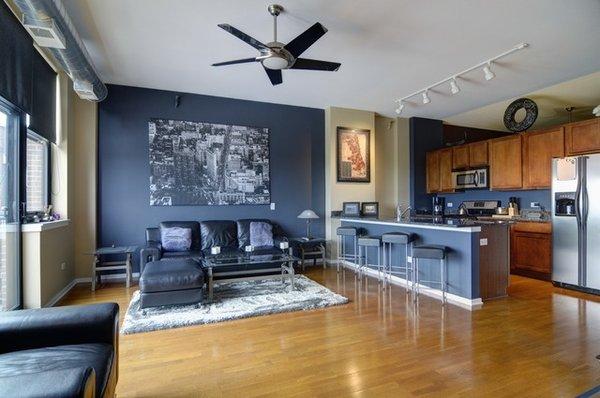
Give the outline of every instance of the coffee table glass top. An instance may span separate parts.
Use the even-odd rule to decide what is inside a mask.
[[[299,259],[286,253],[266,254],[261,254],[243,253],[239,254],[231,253],[226,254],[208,255],[203,259],[204,266],[216,267],[238,265],[246,265],[266,263],[281,263],[293,261],[299,261]]]

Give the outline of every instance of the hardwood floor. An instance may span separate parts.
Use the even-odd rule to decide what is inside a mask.
[[[511,277],[510,297],[486,302],[482,309],[472,312],[450,305],[444,310],[438,301],[422,296],[416,306],[398,286],[381,293],[374,278],[361,287],[355,285],[354,273],[348,271],[340,278],[334,270],[317,268],[307,269],[307,276],[352,299],[348,305],[311,311],[271,315],[208,325],[122,336],[120,340],[120,374],[117,389],[117,397],[217,397],[300,396],[317,397],[370,396],[394,397],[427,396],[572,397],[600,383],[600,362],[594,357],[600,353],[600,298],[555,288],[550,283],[519,277]],[[62,305],[114,301],[120,305],[122,320],[135,286],[127,290],[123,285],[108,285],[92,293],[87,285],[79,285],[62,301]]]

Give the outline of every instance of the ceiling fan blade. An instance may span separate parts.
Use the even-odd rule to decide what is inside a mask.
[[[248,35],[234,27],[228,24],[219,24],[218,26],[233,35],[255,48],[259,50],[264,50],[269,48],[264,44]]]
[[[286,45],[283,47],[288,51],[296,58],[300,55],[313,44],[328,31],[324,26],[317,22]]]
[[[297,58],[293,65],[290,69],[318,70],[323,71],[337,71],[341,65],[340,63],[309,59],[301,58]]]
[[[281,70],[276,70],[265,68],[264,68],[271,82],[274,86],[282,83],[282,74]]]
[[[252,58],[240,59],[236,60],[221,62],[212,64],[212,66],[219,66],[237,64],[253,62],[256,62],[256,58]]]

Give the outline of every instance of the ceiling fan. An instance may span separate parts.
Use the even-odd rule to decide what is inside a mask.
[[[219,66],[255,62],[260,62],[273,85],[277,85],[282,83],[282,69],[297,69],[327,71],[337,71],[342,64],[339,63],[302,58],[298,57],[328,31],[326,28],[318,22],[313,25],[286,45],[277,41],[277,16],[284,10],[282,6],[275,4],[271,4],[268,8],[269,13],[274,17],[274,41],[264,44],[259,41],[228,24],[219,24],[218,26],[258,50],[260,54],[256,57],[229,61],[212,64],[212,66]]]

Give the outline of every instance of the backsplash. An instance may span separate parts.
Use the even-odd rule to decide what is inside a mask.
[[[458,207],[460,203],[466,200],[502,200],[502,206],[508,206],[509,197],[517,197],[520,201],[520,209],[531,209],[531,202],[539,202],[546,210],[550,210],[551,202],[551,190],[530,190],[508,191],[471,190],[468,190],[463,192],[447,194],[439,194],[438,197],[444,197],[446,202],[446,212],[453,212],[458,211]],[[447,206],[452,203],[452,207]]]

